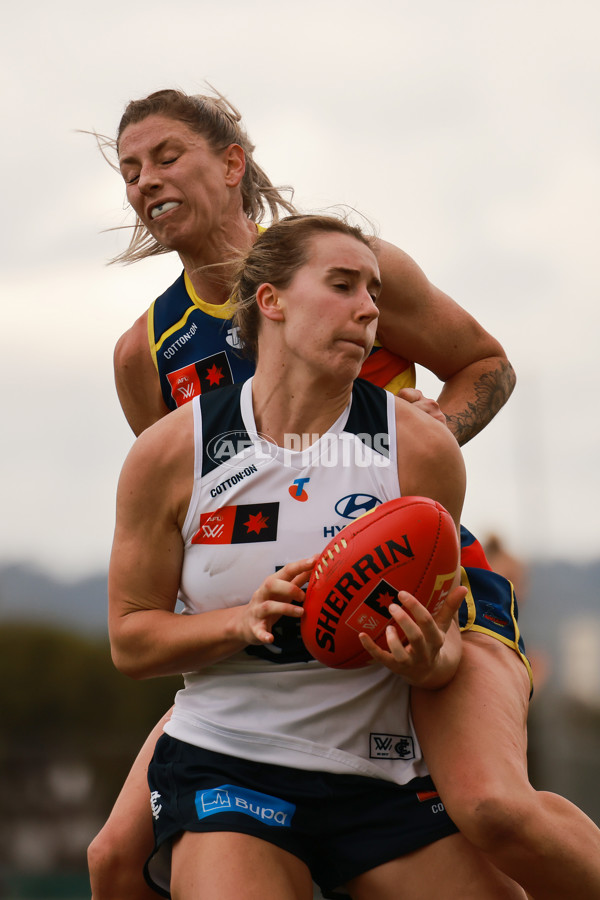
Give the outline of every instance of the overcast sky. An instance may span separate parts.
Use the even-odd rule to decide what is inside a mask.
[[[382,236],[405,249],[437,284],[473,313],[504,345],[520,379],[514,397],[490,427],[465,449],[469,483],[464,522],[482,536],[493,530],[526,557],[588,559],[598,555],[600,428],[593,375],[599,343],[600,75],[600,8],[595,0],[388,0],[218,2],[102,2],[94,6],[62,1],[14,5],[0,36],[3,127],[2,354],[3,416],[0,563],[30,561],[66,578],[106,569],[112,535],[116,480],[132,438],[117,402],[112,379],[112,349],[117,338],[180,272],[175,256],[107,269],[106,260],[126,245],[126,234],[102,231],[129,222],[121,180],[101,158],[92,139],[77,128],[114,134],[126,101],[170,85],[201,93],[206,78],[241,109],[259,161],[276,184],[294,184],[296,205],[308,211],[339,203],[351,204],[375,222]],[[439,389],[430,375],[421,382],[431,392]]]

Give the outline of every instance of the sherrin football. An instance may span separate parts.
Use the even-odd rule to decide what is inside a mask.
[[[361,668],[373,659],[362,647],[358,635],[363,632],[371,636],[375,643],[388,650],[384,629],[392,621],[388,606],[397,600],[398,590],[404,590],[412,594],[433,614],[439,609],[451,587],[458,563],[459,546],[455,525],[451,516],[441,504],[424,497],[406,496],[383,503],[344,527],[326,546],[312,572],[306,592],[301,628],[304,644],[315,659],[333,668]]]

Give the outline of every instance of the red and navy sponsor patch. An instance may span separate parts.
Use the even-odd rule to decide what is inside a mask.
[[[188,402],[195,396],[217,388],[233,384],[233,378],[227,355],[224,351],[215,354],[166,374],[171,387],[171,394],[178,408]]]
[[[251,543],[275,541],[277,537],[279,502],[269,502],[221,507],[215,511],[201,514],[199,528],[192,540],[192,544],[228,544]]]

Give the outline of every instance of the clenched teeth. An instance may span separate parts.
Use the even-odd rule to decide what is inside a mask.
[[[169,201],[154,207],[151,211],[151,218],[154,219],[166,212],[179,206],[181,203],[174,201]]]

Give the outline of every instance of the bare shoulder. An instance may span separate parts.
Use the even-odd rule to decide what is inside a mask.
[[[118,494],[119,501],[132,509],[150,504],[157,510],[168,508],[174,509],[178,520],[188,507],[193,483],[194,463],[194,422],[192,404],[189,403],[150,426],[136,439],[127,456],[121,472]]]
[[[443,504],[451,513],[458,524],[466,488],[466,476],[463,456],[457,441],[446,426],[406,401],[396,397],[396,416],[399,478],[402,494],[428,496]]]
[[[144,432],[136,438],[128,456],[136,455],[136,462],[143,462],[156,468],[157,472],[167,471],[188,451],[193,449],[193,434],[194,426],[193,403],[187,403],[182,407],[172,412],[144,430]]]
[[[413,449],[418,449],[419,455],[425,458],[445,453],[456,459],[462,459],[462,454],[459,446],[455,438],[447,427],[439,420],[425,412],[415,404],[396,396],[395,401],[397,431],[402,434],[402,443]]]
[[[147,322],[148,313],[147,311],[134,322],[134,323],[119,339],[116,344],[114,354],[115,368],[124,369],[128,368],[131,364],[139,360],[139,358],[147,356],[150,363],[153,365],[150,352],[148,337]]]
[[[157,370],[151,355],[148,336],[147,319],[147,311],[136,320],[132,326],[119,339],[114,350],[114,364],[115,382],[120,403],[133,432],[137,435],[159,419],[167,415],[169,411],[163,399]]]

